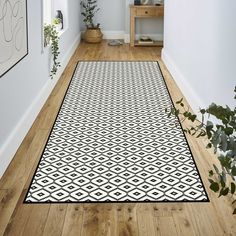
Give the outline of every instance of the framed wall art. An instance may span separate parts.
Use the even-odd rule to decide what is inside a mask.
[[[5,74],[28,54],[28,35],[27,12],[27,0],[0,0],[0,78]]]

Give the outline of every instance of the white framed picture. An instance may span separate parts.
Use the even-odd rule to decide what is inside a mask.
[[[0,78],[5,74],[28,54],[28,40],[27,5],[27,0],[0,0]]]

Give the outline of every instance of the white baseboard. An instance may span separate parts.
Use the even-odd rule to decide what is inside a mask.
[[[106,40],[113,39],[123,39],[125,43],[130,43],[130,34],[127,34],[123,31],[102,31],[103,35],[103,39],[108,39]],[[147,35],[153,39],[153,40],[157,40],[159,41],[163,40],[163,34],[136,34],[136,39],[140,39],[138,38],[142,35]],[[82,35],[84,34],[84,31],[81,31]]]
[[[103,35],[103,39],[108,39],[106,40],[115,39],[124,39],[125,32],[123,31],[102,31]],[[83,38],[84,32],[86,31],[81,31],[82,38]]]
[[[124,36],[125,32],[123,31],[102,31],[103,35],[103,39],[124,39]]]
[[[79,34],[74,41],[72,45],[68,50],[66,54],[61,61],[61,66],[58,71],[56,75],[53,79],[49,79],[42,89],[31,104],[31,105],[18,123],[15,128],[10,135],[3,145],[0,150],[0,178],[1,178],[11,161],[22,142],[24,138],[28,132],[36,118],[49,96],[59,79],[67,65],[71,57],[78,46],[80,42],[81,35]]]
[[[166,48],[162,49],[162,59],[170,73],[174,79],[180,89],[187,100],[189,104],[195,113],[197,113],[199,112],[199,108],[205,107],[205,105],[194,89],[189,83],[187,78],[183,75],[177,66],[174,61],[165,49]]]
[[[154,40],[161,41],[163,41],[163,34],[136,34],[135,37],[136,41],[137,40],[141,37],[139,36],[146,35],[150,37]],[[130,43],[130,34],[125,34],[124,37],[124,42],[126,43]]]

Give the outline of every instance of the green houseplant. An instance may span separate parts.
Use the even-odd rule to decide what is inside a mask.
[[[100,43],[102,40],[103,35],[101,32],[100,25],[99,23],[97,24],[94,23],[94,17],[96,13],[100,10],[97,5],[97,0],[82,0],[81,3],[82,8],[83,10],[81,13],[84,18],[83,21],[85,23],[86,29],[84,36],[85,41],[91,43]]]
[[[213,165],[213,169],[209,171],[209,177],[210,189],[216,193],[218,193],[218,197],[226,196],[231,194],[232,203],[235,208],[236,206],[236,197],[235,199],[236,191],[236,106],[233,109],[228,106],[223,107],[214,103],[211,104],[208,108],[200,110],[201,117],[201,121],[197,121],[197,116],[189,111],[183,102],[183,99],[176,102],[177,108],[173,107],[165,111],[170,115],[168,116],[174,115],[180,117],[182,123],[188,119],[193,125],[184,129],[184,131],[193,136],[197,138],[206,137],[208,142],[206,148],[213,148],[216,155],[219,161],[220,167],[219,169],[216,165]],[[236,214],[236,207],[233,212],[233,214]],[[234,91],[236,93],[236,86]],[[236,94],[234,98],[236,100]]]
[[[53,63],[50,75],[51,79],[55,75],[58,69],[61,65],[60,66],[60,62],[58,62],[58,57],[60,53],[59,50],[59,40],[58,31],[57,31],[55,26],[50,24],[44,26],[44,45],[45,47],[50,44],[51,45],[51,49],[53,57]]]
[[[53,21],[53,25],[57,26],[56,27],[57,31],[60,31],[62,28],[62,22],[60,18],[54,18]]]

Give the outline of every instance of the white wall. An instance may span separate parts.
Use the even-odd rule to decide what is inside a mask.
[[[98,0],[97,5],[100,10],[96,13],[94,20],[94,24],[100,23],[101,31],[102,29],[104,39],[120,39],[124,37],[125,25],[125,1],[127,0]],[[81,16],[81,31],[85,31],[85,26],[83,20],[83,16]]]
[[[196,112],[199,107],[205,107],[213,101],[223,104],[235,105],[233,98],[234,94],[233,91],[236,84],[236,13],[236,0],[230,0],[226,1],[218,0],[195,0],[191,1],[187,0],[165,0],[164,39],[163,59],[171,73],[191,105]]]
[[[126,0],[98,0],[97,3],[98,8],[100,9],[96,14],[94,19],[94,23],[100,23],[101,27],[103,31],[124,31],[125,29],[125,11],[126,13],[125,4]],[[81,16],[81,23],[82,21],[81,29],[84,30],[85,28],[83,21],[83,16]]]
[[[49,51],[48,47],[42,55],[41,50],[41,1],[28,0],[28,19],[29,55],[25,58],[0,79],[0,163],[0,178],[8,165],[33,122],[48,96],[55,85],[57,80],[65,67],[69,59],[79,42],[80,30],[80,6],[78,0],[69,0],[69,4],[68,8],[69,14],[69,25],[66,32],[61,36],[60,43],[60,50],[61,52],[60,59],[62,63],[62,67],[53,81],[49,77],[49,73],[50,69],[49,64]]]
[[[97,14],[96,20],[100,23],[103,30],[106,31],[124,31],[125,25],[125,0],[98,0],[98,6],[100,10]]]

